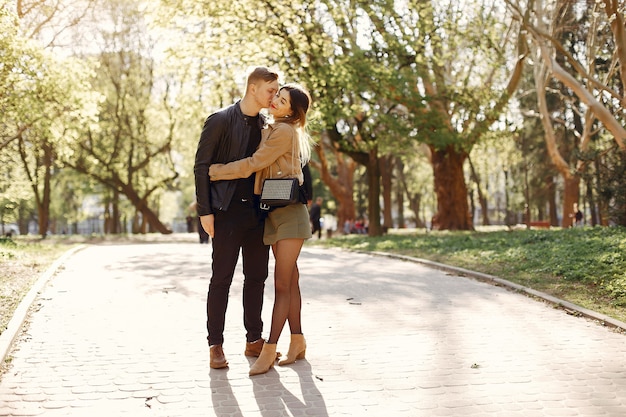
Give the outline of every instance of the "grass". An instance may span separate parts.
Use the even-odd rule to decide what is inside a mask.
[[[492,275],[554,296],[621,321],[626,322],[626,228],[586,228],[535,230],[504,230],[484,232],[457,232],[393,231],[388,235],[377,237],[358,235],[340,236],[332,239],[312,240],[307,244],[366,251],[374,251],[399,254],[425,259]]]
[[[14,312],[21,301],[42,273],[59,257],[66,251],[71,248],[72,243],[46,241],[32,238],[28,239],[20,238],[16,239],[0,238],[0,334],[4,332]]]

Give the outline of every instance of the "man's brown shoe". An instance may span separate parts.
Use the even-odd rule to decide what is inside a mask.
[[[214,369],[219,369],[224,368],[228,366],[228,362],[227,362],[221,345],[214,345],[210,347],[210,367]]]
[[[259,357],[260,354],[262,350],[264,344],[264,340],[262,338],[252,342],[247,342],[245,352],[244,351],[245,356],[254,357]]]

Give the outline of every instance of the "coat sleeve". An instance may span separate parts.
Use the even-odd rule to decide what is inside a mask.
[[[313,196],[312,178],[310,168],[308,163],[302,167],[303,177],[304,178],[303,187],[307,203],[311,201]]]
[[[197,213],[201,216],[213,213],[210,200],[211,194],[211,182],[207,174],[211,164],[216,158],[220,139],[224,134],[226,124],[221,114],[213,114],[206,119],[198,144],[195,158],[194,171],[196,190]]]
[[[291,151],[295,132],[291,127],[281,123],[275,128],[271,130],[267,139],[261,142],[259,147],[252,156],[226,164],[211,164],[209,172],[211,181],[236,179],[237,178],[248,178],[252,173],[257,172],[271,165],[281,156]]]

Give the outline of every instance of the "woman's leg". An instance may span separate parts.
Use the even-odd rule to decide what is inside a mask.
[[[299,270],[296,262],[293,270],[291,282],[290,305],[287,321],[288,321],[291,334],[302,334],[301,323],[301,296],[299,284]]]
[[[301,302],[299,298],[298,274],[296,262],[304,242],[304,239],[284,239],[279,241],[272,247],[275,258],[275,297],[270,334],[268,343],[275,344],[278,340],[286,321],[291,315],[290,311],[292,307],[292,294],[295,294],[293,287],[297,287],[297,303],[295,299],[293,304],[299,308]],[[299,321],[299,311],[297,320]]]

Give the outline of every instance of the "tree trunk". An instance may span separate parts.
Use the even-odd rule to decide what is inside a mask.
[[[18,217],[17,224],[18,222],[19,233],[22,235],[28,234],[29,230],[29,220],[28,213],[30,213],[30,210],[27,210],[25,202],[21,201],[23,202],[18,203]]]
[[[38,209],[39,220],[38,224],[39,228],[39,233],[43,239],[46,237],[48,232],[50,211],[51,191],[51,186],[53,151],[52,146],[47,142],[43,144],[43,165],[44,170],[43,193]]]
[[[432,154],[431,159],[434,177],[434,190],[437,197],[437,212],[433,218],[432,225],[432,230],[473,230],[473,226],[470,215],[468,203],[468,194],[464,176],[463,167],[464,162],[468,154],[462,151],[457,151],[453,146],[449,146],[442,150],[437,150],[431,147]]]
[[[469,211],[469,215],[472,220],[475,218],[476,205],[475,204],[474,198],[474,194],[473,190],[469,189],[468,192]]]
[[[112,233],[117,234],[121,233],[120,215],[119,204],[119,193],[117,190],[113,190],[112,207],[111,219],[112,223]]]
[[[111,234],[112,232],[111,222],[110,205],[110,201],[105,200],[104,207],[104,219],[103,230],[104,234]]]
[[[479,202],[481,207],[482,215],[482,224],[485,226],[490,225],[487,199],[482,191],[480,179],[474,167],[470,157],[468,156],[468,160],[470,168],[471,176],[476,186]],[[473,214],[472,217],[473,220]]]
[[[547,217],[549,220],[551,226],[559,227],[559,223],[557,206],[557,189],[554,176],[551,175],[546,178],[546,186],[547,194],[546,199],[548,206],[548,210]],[[545,220],[543,216],[538,219],[541,220]],[[540,208],[543,210],[543,207]]]
[[[134,189],[131,187],[124,185],[123,190],[124,195],[129,198],[130,201],[138,212],[142,214],[141,225],[141,233],[146,233],[146,227],[148,223],[153,227],[155,231],[164,234],[168,234],[172,233],[160,220],[156,214],[146,205],[146,200],[139,197]]]
[[[354,195],[354,173],[356,169],[356,162],[351,158],[340,153],[333,147],[327,147],[322,139],[321,145],[314,148],[320,162],[312,160],[309,162],[312,167],[318,170],[322,182],[326,185],[337,202],[337,224],[338,230],[342,230],[346,221],[351,221],[355,219],[356,211],[353,195]],[[333,176],[331,173],[331,168],[326,156],[326,150],[333,151],[336,166],[332,168],[337,174]]]
[[[412,197],[410,199],[410,205],[415,214],[415,222],[417,228],[425,228],[426,226],[423,217],[420,217],[421,207],[422,193],[417,193]]]
[[[563,205],[562,227],[570,227],[572,224],[571,214],[573,209],[573,203],[578,203],[580,178],[571,172],[569,164],[562,155],[558,147],[550,113],[547,102],[545,80],[545,68],[535,67],[535,83],[537,91],[538,106],[541,114],[541,119],[545,134],[545,139],[548,153],[557,170],[563,178],[565,186],[564,188]],[[553,225],[555,220],[553,217],[551,221]]]
[[[521,10],[514,6],[509,9],[520,15],[521,21],[528,33],[535,41],[537,51],[535,60],[536,64],[541,61],[548,67],[543,70],[549,70],[550,75],[572,91],[596,116],[613,136],[618,146],[622,150],[626,149],[626,130],[620,121],[602,101],[597,98],[593,91],[598,90],[597,86],[593,88],[588,87],[589,83],[593,86],[595,79],[580,81],[572,74],[560,65],[554,52],[555,46],[562,54],[563,50],[562,45],[556,44],[548,33],[547,23],[551,18],[542,14],[546,11],[540,7],[533,7],[532,11],[536,16],[538,27],[529,24],[529,20],[524,18],[521,14]],[[626,36],[623,27],[616,31],[617,27],[623,24],[623,16],[612,20],[611,26],[614,31],[615,40],[618,44],[618,56],[623,56],[626,51],[622,42],[626,41]],[[535,80],[543,84],[546,72],[538,70],[542,65],[535,65]],[[588,79],[588,74],[576,63],[568,62],[574,64],[574,68],[581,78]],[[537,85],[538,96],[545,94],[544,86]],[[609,17],[613,9],[609,7],[606,11]],[[544,73],[539,78],[537,71]],[[547,116],[542,110],[543,119]],[[507,1],[510,6],[513,2]],[[605,89],[610,92],[610,88]]]
[[[392,208],[392,197],[393,183],[392,179],[393,163],[393,156],[389,155],[379,158],[382,184],[383,208],[383,227],[388,229],[393,227]]]
[[[382,236],[382,230],[380,222],[380,204],[379,200],[380,194],[380,169],[378,157],[378,151],[377,147],[375,147],[369,151],[369,162],[367,167],[368,189],[368,222],[369,226],[368,231],[368,236]]]
[[[131,233],[134,234],[138,234],[141,232],[140,225],[140,217],[139,213],[136,209],[133,217],[131,229]]]
[[[399,229],[407,228],[406,227],[404,216],[404,192],[400,183],[396,183],[395,191],[397,208],[398,214],[398,219],[397,225]],[[393,227],[393,223],[392,225],[391,227]]]
[[[597,212],[595,197],[593,191],[593,186],[591,177],[589,177],[586,182],[586,194],[587,204],[589,208],[590,218],[590,223],[593,227],[599,225],[599,220]]]
[[[579,194],[580,178],[574,175],[567,178],[566,177],[564,182],[563,203],[563,212],[562,227],[567,228],[572,227],[574,223],[574,205],[577,205],[579,200]]]
[[[414,213],[415,217],[416,228],[421,228],[425,227],[424,221],[420,218],[421,205],[421,201],[422,195],[419,193],[412,195],[408,187],[404,173],[404,165],[400,159],[401,158],[397,158],[397,170],[400,184],[409,201],[409,206]]]

